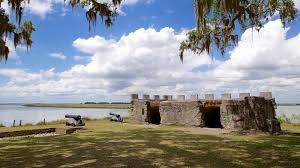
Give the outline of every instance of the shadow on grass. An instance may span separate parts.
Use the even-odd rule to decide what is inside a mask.
[[[274,166],[283,167],[300,167],[300,150],[299,146],[300,138],[296,136],[273,136],[251,137],[247,138],[243,137],[227,136],[217,136],[199,135],[191,134],[180,131],[157,129],[136,128],[123,131],[101,131],[95,132],[86,130],[78,134],[64,136],[37,138],[25,138],[0,141],[0,167],[201,167],[270,167]]]

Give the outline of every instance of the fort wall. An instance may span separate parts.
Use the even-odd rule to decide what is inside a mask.
[[[199,99],[197,95],[192,95],[188,98],[183,95],[178,95],[175,100],[172,95],[164,95],[161,100],[159,95],[154,95],[152,99],[150,95],[145,95],[140,100],[137,94],[131,95],[132,99],[132,107],[130,111],[130,115],[136,122],[141,123],[163,124],[167,125],[174,124],[180,124],[192,126],[217,128],[234,129],[243,129],[245,130],[254,129],[263,131],[276,132],[280,131],[280,125],[276,118],[275,112],[276,104],[271,92],[261,92],[259,96],[251,96],[250,93],[240,93],[238,98],[232,98],[230,93],[226,93],[222,94],[220,99],[215,99],[215,94],[206,94],[204,99]]]

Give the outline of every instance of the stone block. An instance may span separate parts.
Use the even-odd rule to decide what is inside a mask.
[[[173,100],[173,96],[172,95],[168,95],[167,98],[168,102],[169,101]]]
[[[146,94],[144,94],[143,97],[143,99],[148,100],[150,99],[150,95]]]
[[[131,94],[131,100],[137,100],[139,98],[138,94]]]
[[[224,100],[231,100],[231,94],[227,93],[223,93],[225,94],[221,94],[221,99]]]
[[[163,100],[168,100],[168,95],[163,95]]]
[[[178,95],[177,98],[178,101],[185,101],[185,95]]]
[[[244,100],[246,96],[247,97],[250,97],[250,93],[240,93],[239,95],[239,99],[242,100]]]
[[[194,95],[191,95],[190,100],[193,101],[198,101],[198,94]]]
[[[154,95],[154,100],[160,100],[160,95]]]
[[[205,100],[214,100],[214,94],[205,94]]]
[[[270,100],[268,99],[272,99],[272,92],[260,92],[260,97],[265,97],[263,98]]]

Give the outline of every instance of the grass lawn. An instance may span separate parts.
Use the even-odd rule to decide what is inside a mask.
[[[50,137],[30,138],[13,138],[0,140],[0,167],[104,167],[206,167],[300,167],[300,136],[285,135],[273,136],[265,134],[240,135],[226,134],[221,134],[219,130],[211,130],[212,133],[207,134],[200,128],[194,128],[179,126],[148,126],[129,123],[122,124],[114,123],[104,120],[88,121],[85,130],[81,130],[77,133],[68,135]],[[294,126],[293,130],[300,131],[300,126]],[[54,126],[63,127],[60,123],[48,127]],[[0,128],[0,130],[10,128]],[[34,126],[38,128],[42,126]]]
[[[47,107],[64,108],[96,108],[113,109],[129,109],[131,105],[129,104],[50,104],[37,103],[33,104],[27,104],[24,106],[35,107]]]

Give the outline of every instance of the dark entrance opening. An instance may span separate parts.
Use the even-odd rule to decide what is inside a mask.
[[[205,107],[204,110],[203,121],[204,119],[204,127],[215,128],[223,128],[221,124],[220,117],[221,117],[220,112],[220,107],[216,107],[212,106],[214,107]]]
[[[159,103],[153,103],[155,102],[151,103],[150,104],[150,123],[153,124],[157,124],[157,125],[161,123],[161,119],[159,109]]]

